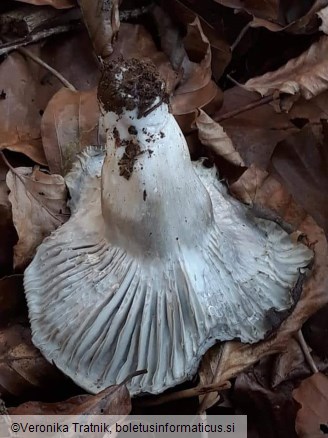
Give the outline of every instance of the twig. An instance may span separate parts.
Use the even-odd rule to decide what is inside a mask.
[[[160,396],[154,399],[147,400],[143,400],[137,403],[138,405],[143,406],[156,406],[178,400],[195,397],[212,392],[216,392],[230,388],[230,382],[225,382],[225,383],[205,385],[203,386],[198,386],[194,388],[189,389],[171,393]]]
[[[67,25],[63,25],[48,29],[46,29],[23,38],[0,45],[0,55],[8,53],[19,48],[39,41],[48,37],[80,28],[82,26],[79,24],[71,24]]]
[[[53,74],[64,86],[73,91],[76,91],[76,88],[55,69],[45,62],[39,57],[32,53],[28,50],[24,48],[18,48],[17,51],[23,55],[30,58],[38,64]]]
[[[227,119],[232,118],[240,114],[251,110],[261,106],[269,103],[273,101],[273,95],[270,95],[257,100],[253,102],[235,110],[231,111],[219,116],[220,115],[214,115],[213,118],[215,121],[220,122]]]
[[[236,47],[247,32],[250,27],[250,22],[246,24],[246,25],[241,31],[234,42],[231,46],[231,52],[233,52]]]
[[[3,152],[3,151],[0,150],[0,155],[2,158],[4,162],[13,174],[19,179],[26,189],[30,194],[45,211],[52,217],[57,221],[60,221],[59,217],[62,216],[68,216],[64,214],[56,215],[54,215],[40,200],[35,196],[31,190],[29,190],[23,178],[9,162]]]
[[[138,370],[131,374],[126,377],[119,385],[124,385],[128,382],[133,378],[147,373],[147,369],[142,369],[144,370]]]
[[[306,361],[309,366],[311,370],[314,374],[319,372],[319,371],[310,353],[309,348],[305,340],[301,329],[300,329],[297,334],[297,336],[296,336],[299,343],[304,354]]]

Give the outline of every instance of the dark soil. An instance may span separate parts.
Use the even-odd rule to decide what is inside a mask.
[[[126,142],[125,152],[119,162],[120,175],[124,177],[125,179],[129,180],[133,172],[134,165],[137,159],[137,157],[143,153],[140,148],[140,146],[132,141],[128,142]]]
[[[164,102],[168,103],[168,96],[165,90],[165,86],[164,82],[159,75],[154,64],[142,60],[132,59],[126,61],[119,59],[105,64],[102,73],[98,88],[98,98],[106,111],[111,111],[120,116],[126,110],[130,110],[138,109],[138,119],[148,114],[159,105],[153,104],[158,96],[160,98],[160,102]]]

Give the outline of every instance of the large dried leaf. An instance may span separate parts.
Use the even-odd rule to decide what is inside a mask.
[[[164,52],[168,57],[173,67],[178,73],[180,81],[173,94],[170,101],[173,114],[181,116],[185,114],[189,114],[194,112],[196,108],[202,108],[210,102],[216,97],[218,88],[211,79],[212,74],[211,67],[212,56],[210,42],[203,31],[199,16],[191,16],[192,21],[185,23],[186,35],[182,38],[178,27],[166,12],[157,6],[153,12],[156,23],[158,27],[161,40],[161,45]]]
[[[99,112],[96,93],[96,89],[78,92],[62,88],[50,101],[43,116],[41,126],[44,149],[51,173],[64,174],[69,170],[76,155],[79,152],[86,146],[98,144]]]
[[[320,125],[312,126],[308,124],[299,132],[287,138],[278,144],[272,156],[273,175],[277,175],[298,204],[308,212],[324,230],[328,236],[328,149],[327,145],[328,135],[326,124],[324,122],[322,130]]]
[[[116,385],[105,389],[96,395],[82,395],[73,397],[57,403],[27,402],[15,408],[9,408],[8,412],[13,415],[98,415],[128,415],[131,410],[131,401],[129,393],[125,385]]]
[[[310,99],[328,89],[328,61],[326,56],[328,45],[328,36],[323,36],[317,43],[313,43],[311,47],[298,57],[290,60],[286,65],[275,71],[267,73],[262,76],[250,79],[245,85],[247,89],[258,92],[263,95],[267,95],[276,91],[293,95],[298,94],[302,95],[306,99]]]
[[[255,164],[263,169],[267,167],[273,151],[278,142],[300,130],[290,121],[288,114],[282,113],[277,113],[271,104],[266,104],[221,121],[220,124],[229,137],[247,165]],[[232,111],[240,109],[254,102],[258,101],[258,97],[257,93],[245,90],[240,87],[234,87],[224,92],[224,97],[223,106],[215,116],[219,121],[221,117]]]
[[[283,1],[274,0],[264,1],[250,0],[246,1],[234,0],[214,0],[222,5],[234,8],[238,11],[244,11],[252,16],[252,20],[249,24],[253,27],[264,27],[272,32],[286,32],[296,34],[305,34],[317,32],[320,23],[318,22],[317,13],[321,11],[328,4],[328,0],[316,0],[311,6],[310,2],[297,0]]]
[[[215,79],[219,80],[228,64],[231,60],[231,52],[229,44],[221,36],[216,27],[211,26],[206,20],[190,8],[189,8],[179,0],[166,0],[161,3],[163,8],[165,8],[166,12],[177,22],[182,23],[187,28],[189,23],[191,23],[198,17],[202,30],[204,33],[210,44],[212,59],[211,61],[212,73]],[[188,52],[188,46],[186,46],[187,53],[192,56],[194,54]]]
[[[198,133],[199,139],[201,143],[208,147],[216,154],[222,157],[226,160],[238,166],[244,166],[244,162],[240,155],[236,150],[231,140],[224,130],[221,125],[210,118],[203,110],[199,110],[198,116],[196,118],[195,123],[198,129]]]
[[[279,13],[279,0],[268,0],[264,1],[260,0],[214,0],[217,2],[225,6],[240,10],[240,9],[245,11],[252,15],[255,15],[259,17],[268,19],[273,20],[277,20]]]
[[[24,324],[18,323],[14,323],[0,329],[0,391],[3,397],[10,395],[27,399],[35,396],[47,393],[54,390],[57,385],[67,385],[67,380],[50,364],[44,359],[39,350],[34,347],[31,341],[31,335],[27,320]]]
[[[67,220],[69,216],[69,211],[66,205],[67,191],[64,179],[59,175],[50,175],[42,172],[36,168],[35,169],[20,167],[8,172],[6,181],[10,191],[9,199],[12,205],[13,220],[19,239],[15,248],[14,263],[15,267],[23,268],[32,258],[38,245],[54,230]]]
[[[248,423],[248,427],[257,430],[260,437],[273,438],[297,438],[295,431],[295,420],[297,409],[296,403],[293,402],[292,393],[293,386],[289,383],[281,384],[278,389],[272,389],[269,384],[269,379],[271,368],[271,358],[266,358],[247,372],[240,374],[236,379],[232,396],[234,405],[238,410],[247,415]]]
[[[58,9],[63,9],[72,7],[76,5],[76,1],[74,0],[14,0],[20,2],[27,3],[40,6],[43,5],[49,5],[54,7]]]
[[[80,0],[79,4],[81,8],[86,26],[93,44],[96,55],[104,59],[108,58],[113,51],[113,42],[117,35],[120,26],[119,15],[119,0]]]
[[[5,327],[10,321],[12,319],[23,313],[26,309],[24,294],[23,281],[23,275],[14,275],[0,279],[0,326]]]
[[[13,266],[13,248],[16,241],[16,232],[12,220],[12,216],[11,205],[8,198],[9,190],[5,182],[7,172],[7,168],[3,162],[2,158],[0,156],[0,237],[1,235],[0,244],[0,278],[11,273]]]
[[[296,419],[295,427],[299,438],[320,438],[328,433],[328,377],[321,373],[317,373],[301,382],[300,387],[293,391],[293,396],[296,401],[301,404],[301,409],[298,411]]]

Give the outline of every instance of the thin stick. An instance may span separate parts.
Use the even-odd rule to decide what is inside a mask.
[[[240,114],[251,110],[261,106],[269,103],[273,101],[273,95],[270,95],[257,100],[253,102],[235,110],[231,111],[219,116],[220,115],[214,115],[213,118],[215,121],[220,122],[224,120],[232,118]]]
[[[246,25],[241,31],[234,42],[231,46],[231,51],[233,52],[236,47],[247,32],[250,27],[250,22],[246,24]]]
[[[80,28],[80,24],[72,24],[68,25],[63,25],[41,31],[23,38],[0,45],[0,55],[8,53],[19,48],[39,41],[48,37]]]
[[[137,403],[138,405],[143,406],[156,406],[178,400],[195,397],[212,392],[217,392],[222,390],[229,389],[231,385],[229,381],[224,383],[207,385],[201,386],[197,386],[197,387],[168,394],[165,394],[154,399],[148,400],[143,400]]]
[[[38,64],[50,72],[61,82],[64,86],[73,91],[76,91],[76,88],[55,69],[45,62],[39,57],[32,53],[28,50],[24,48],[18,48],[17,51],[23,55],[30,58]]]
[[[310,353],[309,348],[305,340],[301,329],[300,329],[297,334],[297,339],[300,345],[306,359],[306,361],[309,366],[311,370],[314,374],[319,372],[319,371]]]

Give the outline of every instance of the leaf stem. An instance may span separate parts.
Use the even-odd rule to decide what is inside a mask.
[[[305,340],[301,329],[298,331],[296,336],[304,355],[307,363],[314,374],[318,373],[319,371],[310,353],[309,348]]]
[[[18,52],[27,57],[28,57],[41,66],[47,70],[54,76],[66,87],[72,91],[76,91],[76,88],[56,70],[55,69],[45,62],[39,57],[28,50],[22,47],[17,49]]]

